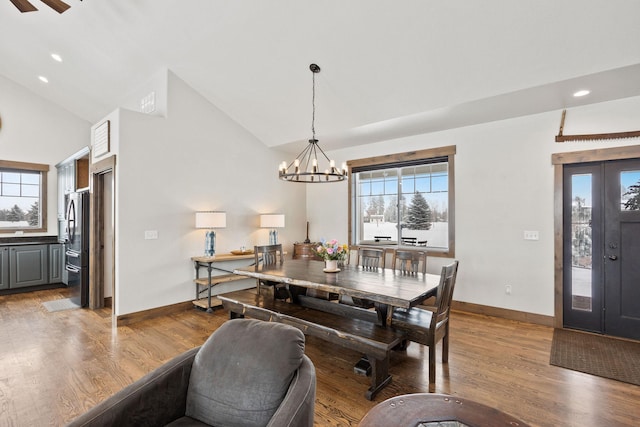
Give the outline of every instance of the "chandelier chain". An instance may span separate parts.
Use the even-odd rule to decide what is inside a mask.
[[[312,133],[312,139],[315,140],[315,88],[315,72],[312,72],[312,123],[311,127]]]

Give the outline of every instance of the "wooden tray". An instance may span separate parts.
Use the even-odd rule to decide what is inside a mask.
[[[241,251],[243,250],[233,250],[232,249],[231,254],[236,255],[247,255],[252,254],[255,252],[252,250],[248,249],[248,250]]]

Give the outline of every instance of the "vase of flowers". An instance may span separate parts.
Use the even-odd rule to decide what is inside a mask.
[[[325,261],[325,272],[339,272],[338,261],[342,261],[345,260],[348,254],[348,246],[345,244],[339,244],[337,240],[333,239],[329,241],[322,239],[319,245],[313,250],[317,255]]]

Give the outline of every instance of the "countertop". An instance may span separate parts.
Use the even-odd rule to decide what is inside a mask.
[[[14,246],[21,245],[44,244],[55,244],[59,243],[58,236],[23,236],[19,237],[15,236],[9,237],[0,237],[0,246]]]

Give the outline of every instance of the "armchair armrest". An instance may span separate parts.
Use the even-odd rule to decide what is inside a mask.
[[[269,422],[267,427],[307,427],[314,425],[314,410],[316,391],[316,378],[314,365],[306,355],[303,355],[303,360],[280,406]]]
[[[116,426],[165,425],[185,415],[186,407],[186,399],[192,365],[195,355],[199,350],[199,346],[180,355],[126,387],[72,421],[68,426],[74,427],[81,426],[104,426],[109,425]]]

